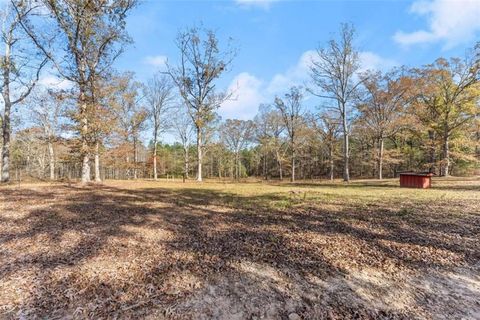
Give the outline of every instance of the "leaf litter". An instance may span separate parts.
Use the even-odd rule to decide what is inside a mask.
[[[451,203],[436,204],[425,198],[409,194],[408,214],[403,214],[399,188],[384,188],[379,199],[372,201],[370,190],[365,193],[321,186],[294,187],[310,195],[305,199],[291,199],[286,185],[254,185],[248,188],[217,184],[154,184],[150,182],[116,182],[103,185],[77,186],[35,184],[18,187],[0,187],[0,317],[8,319],[121,319],[125,318],[178,319],[409,319],[450,319],[454,318],[475,319],[480,317],[480,223],[478,191],[450,192],[442,189],[442,197],[450,196]],[[326,189],[329,193],[328,199],[321,195]]]

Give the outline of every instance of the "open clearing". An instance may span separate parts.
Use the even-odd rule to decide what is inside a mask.
[[[204,184],[143,181],[118,181],[96,186],[57,184],[36,184],[0,186],[0,318],[77,318],[226,319],[375,319],[431,318],[442,319],[479,319],[480,313],[480,179],[434,179],[433,190],[399,189],[397,180],[353,182],[347,185],[340,183],[310,183],[284,184],[253,182],[239,184],[210,182]]]

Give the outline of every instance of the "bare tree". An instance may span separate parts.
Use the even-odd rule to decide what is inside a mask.
[[[28,23],[29,17],[37,7],[29,1],[15,1],[5,4],[5,8],[1,13],[2,24],[1,37],[4,53],[0,58],[0,88],[3,101],[3,114],[0,114],[0,122],[2,125],[2,147],[0,163],[1,173],[1,182],[8,182],[10,179],[10,156],[11,130],[11,113],[13,108],[23,102],[32,91],[39,79],[40,73],[47,60],[35,47],[25,33],[22,27],[22,23]]]
[[[288,134],[291,153],[291,181],[295,182],[295,170],[297,146],[298,133],[303,122],[303,117],[304,111],[302,105],[303,94],[300,88],[296,87],[292,87],[289,93],[285,94],[284,99],[276,97],[275,100],[275,106],[281,114],[285,126]]]
[[[197,156],[197,180],[202,182],[202,162],[204,139],[203,134],[204,128],[215,119],[215,111],[221,104],[230,98],[231,94],[224,92],[218,92],[215,87],[215,83],[231,64],[234,56],[235,52],[230,46],[223,52],[219,46],[217,37],[213,31],[193,27],[188,30],[178,34],[176,43],[180,53],[180,63],[176,67],[167,63],[167,72],[171,77],[178,88],[194,124],[196,132]]]
[[[172,129],[174,134],[180,141],[182,145],[183,151],[184,161],[183,159],[184,167],[184,176],[187,180],[189,177],[189,149],[193,135],[194,131],[194,127],[192,125],[192,121],[185,108],[183,105],[179,105],[177,108],[173,109],[176,113],[172,117]]]
[[[312,82],[316,88],[310,89],[310,92],[317,96],[322,98],[331,99],[336,101],[336,110],[339,114],[342,121],[343,141],[343,153],[344,181],[350,181],[349,164],[349,133],[350,135],[349,121],[352,104],[356,96],[357,90],[361,84],[362,80],[357,79],[356,74],[360,68],[358,52],[355,49],[353,44],[355,33],[353,26],[346,24],[341,24],[340,37],[339,42],[333,39],[329,41],[326,47],[317,49],[315,57],[312,59],[311,72]]]
[[[108,1],[98,0],[41,0],[57,28],[57,44],[53,52],[44,46],[44,42],[41,36],[42,32],[36,31],[26,22],[21,25],[35,43],[52,62],[61,77],[74,83],[78,91],[78,111],[72,118],[77,122],[81,143],[82,171],[81,179],[83,183],[90,181],[90,167],[89,162],[92,151],[92,147],[96,142],[90,130],[90,122],[96,109],[93,102],[97,93],[92,91],[95,87],[96,79],[103,76],[110,71],[111,66],[118,56],[122,53],[124,44],[130,41],[125,30],[127,13],[136,5],[137,0]]]
[[[149,116],[153,125],[153,175],[155,180],[157,180],[157,156],[158,140],[160,133],[168,128],[168,121],[164,118],[171,107],[174,100],[173,90],[174,86],[171,80],[167,75],[161,75],[159,74],[150,79],[145,89],[145,96],[149,111]]]
[[[251,140],[253,136],[254,129],[254,125],[253,121],[249,120],[227,119],[225,123],[221,125],[220,132],[222,139],[227,147],[234,153],[235,173],[235,178],[239,179],[241,174],[241,170],[240,153],[242,149],[246,147]]]
[[[49,162],[49,176],[50,180],[55,180],[55,154],[54,145],[57,137],[59,126],[59,120],[62,115],[63,107],[63,98],[61,92],[55,92],[50,90],[39,93],[37,96],[35,96],[32,102],[35,104],[32,109],[33,113],[33,120],[43,129],[44,139],[47,145]]]

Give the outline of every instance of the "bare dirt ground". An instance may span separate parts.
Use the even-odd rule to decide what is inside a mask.
[[[480,178],[467,179],[437,179],[430,190],[399,189],[396,181],[360,181],[345,185],[341,183],[306,183],[288,184],[252,182],[239,184],[211,182],[201,184],[143,181],[121,181],[89,186],[58,184],[33,184],[0,186],[0,319],[113,319],[117,318],[182,319],[480,319]]]

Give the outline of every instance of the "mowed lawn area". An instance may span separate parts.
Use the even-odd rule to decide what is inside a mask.
[[[35,184],[0,186],[0,318],[44,319],[87,318],[97,319],[134,318],[161,319],[421,319],[480,319],[480,178],[434,178],[433,188],[428,190],[398,188],[398,180],[339,182],[300,182],[295,184],[254,181],[244,183],[141,181],[109,181],[101,185]]]

